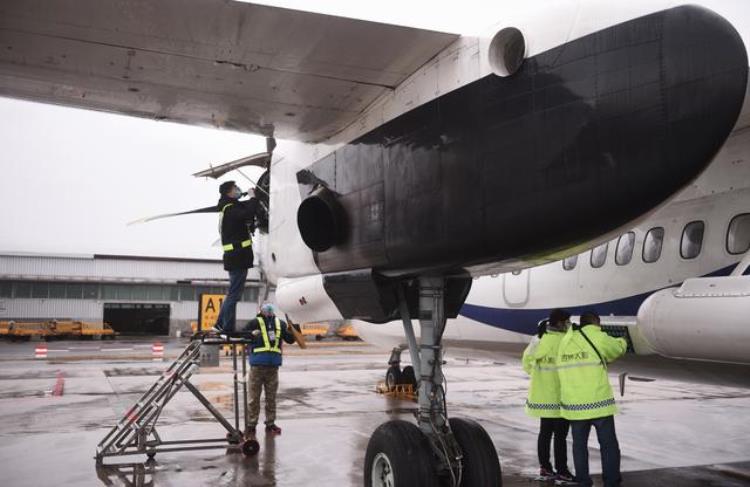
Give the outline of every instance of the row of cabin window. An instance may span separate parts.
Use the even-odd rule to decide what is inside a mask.
[[[750,248],[750,212],[733,217],[729,225],[726,238],[726,250],[733,255],[745,254]],[[694,259],[701,253],[705,226],[704,221],[692,221],[685,226],[683,230],[680,245],[680,256],[685,259]],[[657,261],[661,255],[665,231],[663,227],[655,227],[648,231],[643,243],[642,258],[645,263],[652,263]],[[635,243],[635,233],[631,231],[621,236],[618,240],[616,248],[615,261],[617,265],[626,265],[631,262],[633,256]],[[605,243],[591,250],[591,258],[590,263],[592,268],[599,268],[605,265],[609,243]],[[574,255],[563,260],[563,269],[568,270],[575,269],[579,255]]]

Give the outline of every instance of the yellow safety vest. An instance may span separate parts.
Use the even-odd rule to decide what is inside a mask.
[[[580,330],[574,330],[572,326],[562,339],[558,348],[557,367],[560,384],[560,404],[562,417],[569,420],[582,420],[599,418],[617,414],[614,396],[607,372],[606,364],[614,361],[626,352],[627,344],[624,338],[615,338],[608,335],[597,325],[587,325],[582,329],[601,356],[601,361],[596,352],[583,336]]]
[[[527,414],[532,417],[555,418],[561,417],[560,406],[560,384],[557,367],[557,357],[559,345],[564,333],[559,331],[549,330],[538,340],[533,340],[525,350],[523,354],[522,363],[524,369],[531,377],[531,381],[525,408]]]
[[[232,243],[222,245],[224,252],[228,252],[236,249],[249,247],[253,244],[251,238],[243,241],[238,244]],[[229,207],[235,203],[229,203],[224,205],[221,210],[221,214],[219,224],[219,231],[221,235],[221,230],[222,222],[225,210]]]
[[[281,324],[279,318],[275,318],[275,339],[273,345],[271,344],[266,327],[265,320],[261,317],[257,318],[263,341],[263,346],[254,348],[252,353],[267,352],[281,353],[280,347],[281,331]]]

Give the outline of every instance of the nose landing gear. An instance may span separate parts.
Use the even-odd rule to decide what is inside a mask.
[[[420,344],[417,344],[403,291],[400,296],[400,309],[413,367],[412,372],[419,379],[417,425],[397,419],[380,425],[370,438],[365,459],[364,478],[366,487],[424,487],[440,485],[455,487],[502,487],[501,470],[496,450],[487,432],[475,421],[458,418],[448,419],[444,384],[445,380],[442,372],[443,358],[442,338],[446,323],[444,299],[445,295],[445,280],[441,278],[419,278],[419,304]],[[394,364],[394,357],[401,349],[394,349],[388,373],[394,380],[402,379],[407,370],[399,371],[398,359]]]

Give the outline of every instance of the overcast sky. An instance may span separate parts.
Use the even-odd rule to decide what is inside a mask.
[[[210,245],[217,239],[217,215],[193,215],[127,227],[126,222],[150,215],[185,210],[214,204],[218,196],[218,181],[193,178],[190,174],[214,164],[225,162],[265,150],[265,141],[257,136],[0,98],[0,252],[93,253],[219,258],[220,250]],[[261,3],[458,33],[474,33],[499,20],[503,9],[520,3],[516,1],[407,2],[403,1],[361,2],[286,0]],[[747,4],[741,0],[711,0],[712,6],[727,16]],[[244,190],[249,184],[235,173],[223,179],[236,179]],[[250,171],[248,175],[257,177],[257,172]]]

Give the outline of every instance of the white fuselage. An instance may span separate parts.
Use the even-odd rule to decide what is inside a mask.
[[[705,275],[737,262],[738,256],[721,254],[722,236],[733,213],[742,211],[743,203],[748,201],[747,184],[750,171],[743,157],[746,153],[750,115],[747,98],[733,135],[705,174],[673,200],[654,212],[611,233],[554,256],[557,260],[612,240],[632,227],[635,234],[635,253],[629,265],[617,266],[612,256],[616,241],[611,242],[605,265],[592,269],[586,252],[573,270],[564,271],[559,261],[512,262],[468,270],[475,276],[489,276],[476,279],[466,304],[515,310],[583,305],[628,297],[676,284],[688,277]],[[341,314],[324,289],[323,280],[311,250],[302,240],[297,224],[297,210],[303,198],[296,176],[299,171],[365,133],[426,102],[492,73],[489,57],[489,41],[495,32],[509,26],[520,28],[526,39],[526,58],[613,25],[683,3],[664,0],[635,1],[613,6],[607,2],[570,0],[539,11],[516,11],[481,35],[460,38],[393,90],[376,101],[352,124],[330,139],[316,144],[282,141],[273,158],[271,172],[271,200],[269,234],[263,245],[262,265],[270,282],[276,285],[276,301],[295,321],[306,322],[343,319]],[[700,215],[706,220],[704,250],[698,258],[687,260],[679,258],[679,241],[684,224]],[[664,253],[656,263],[644,263],[640,255],[645,234],[653,226],[665,227]],[[478,340],[496,338],[521,340],[523,335],[513,336],[498,328],[481,325]],[[727,12],[720,12],[747,38],[744,20],[732,18]],[[697,2],[713,8],[721,7],[721,2]],[[448,327],[462,329],[464,325]]]

